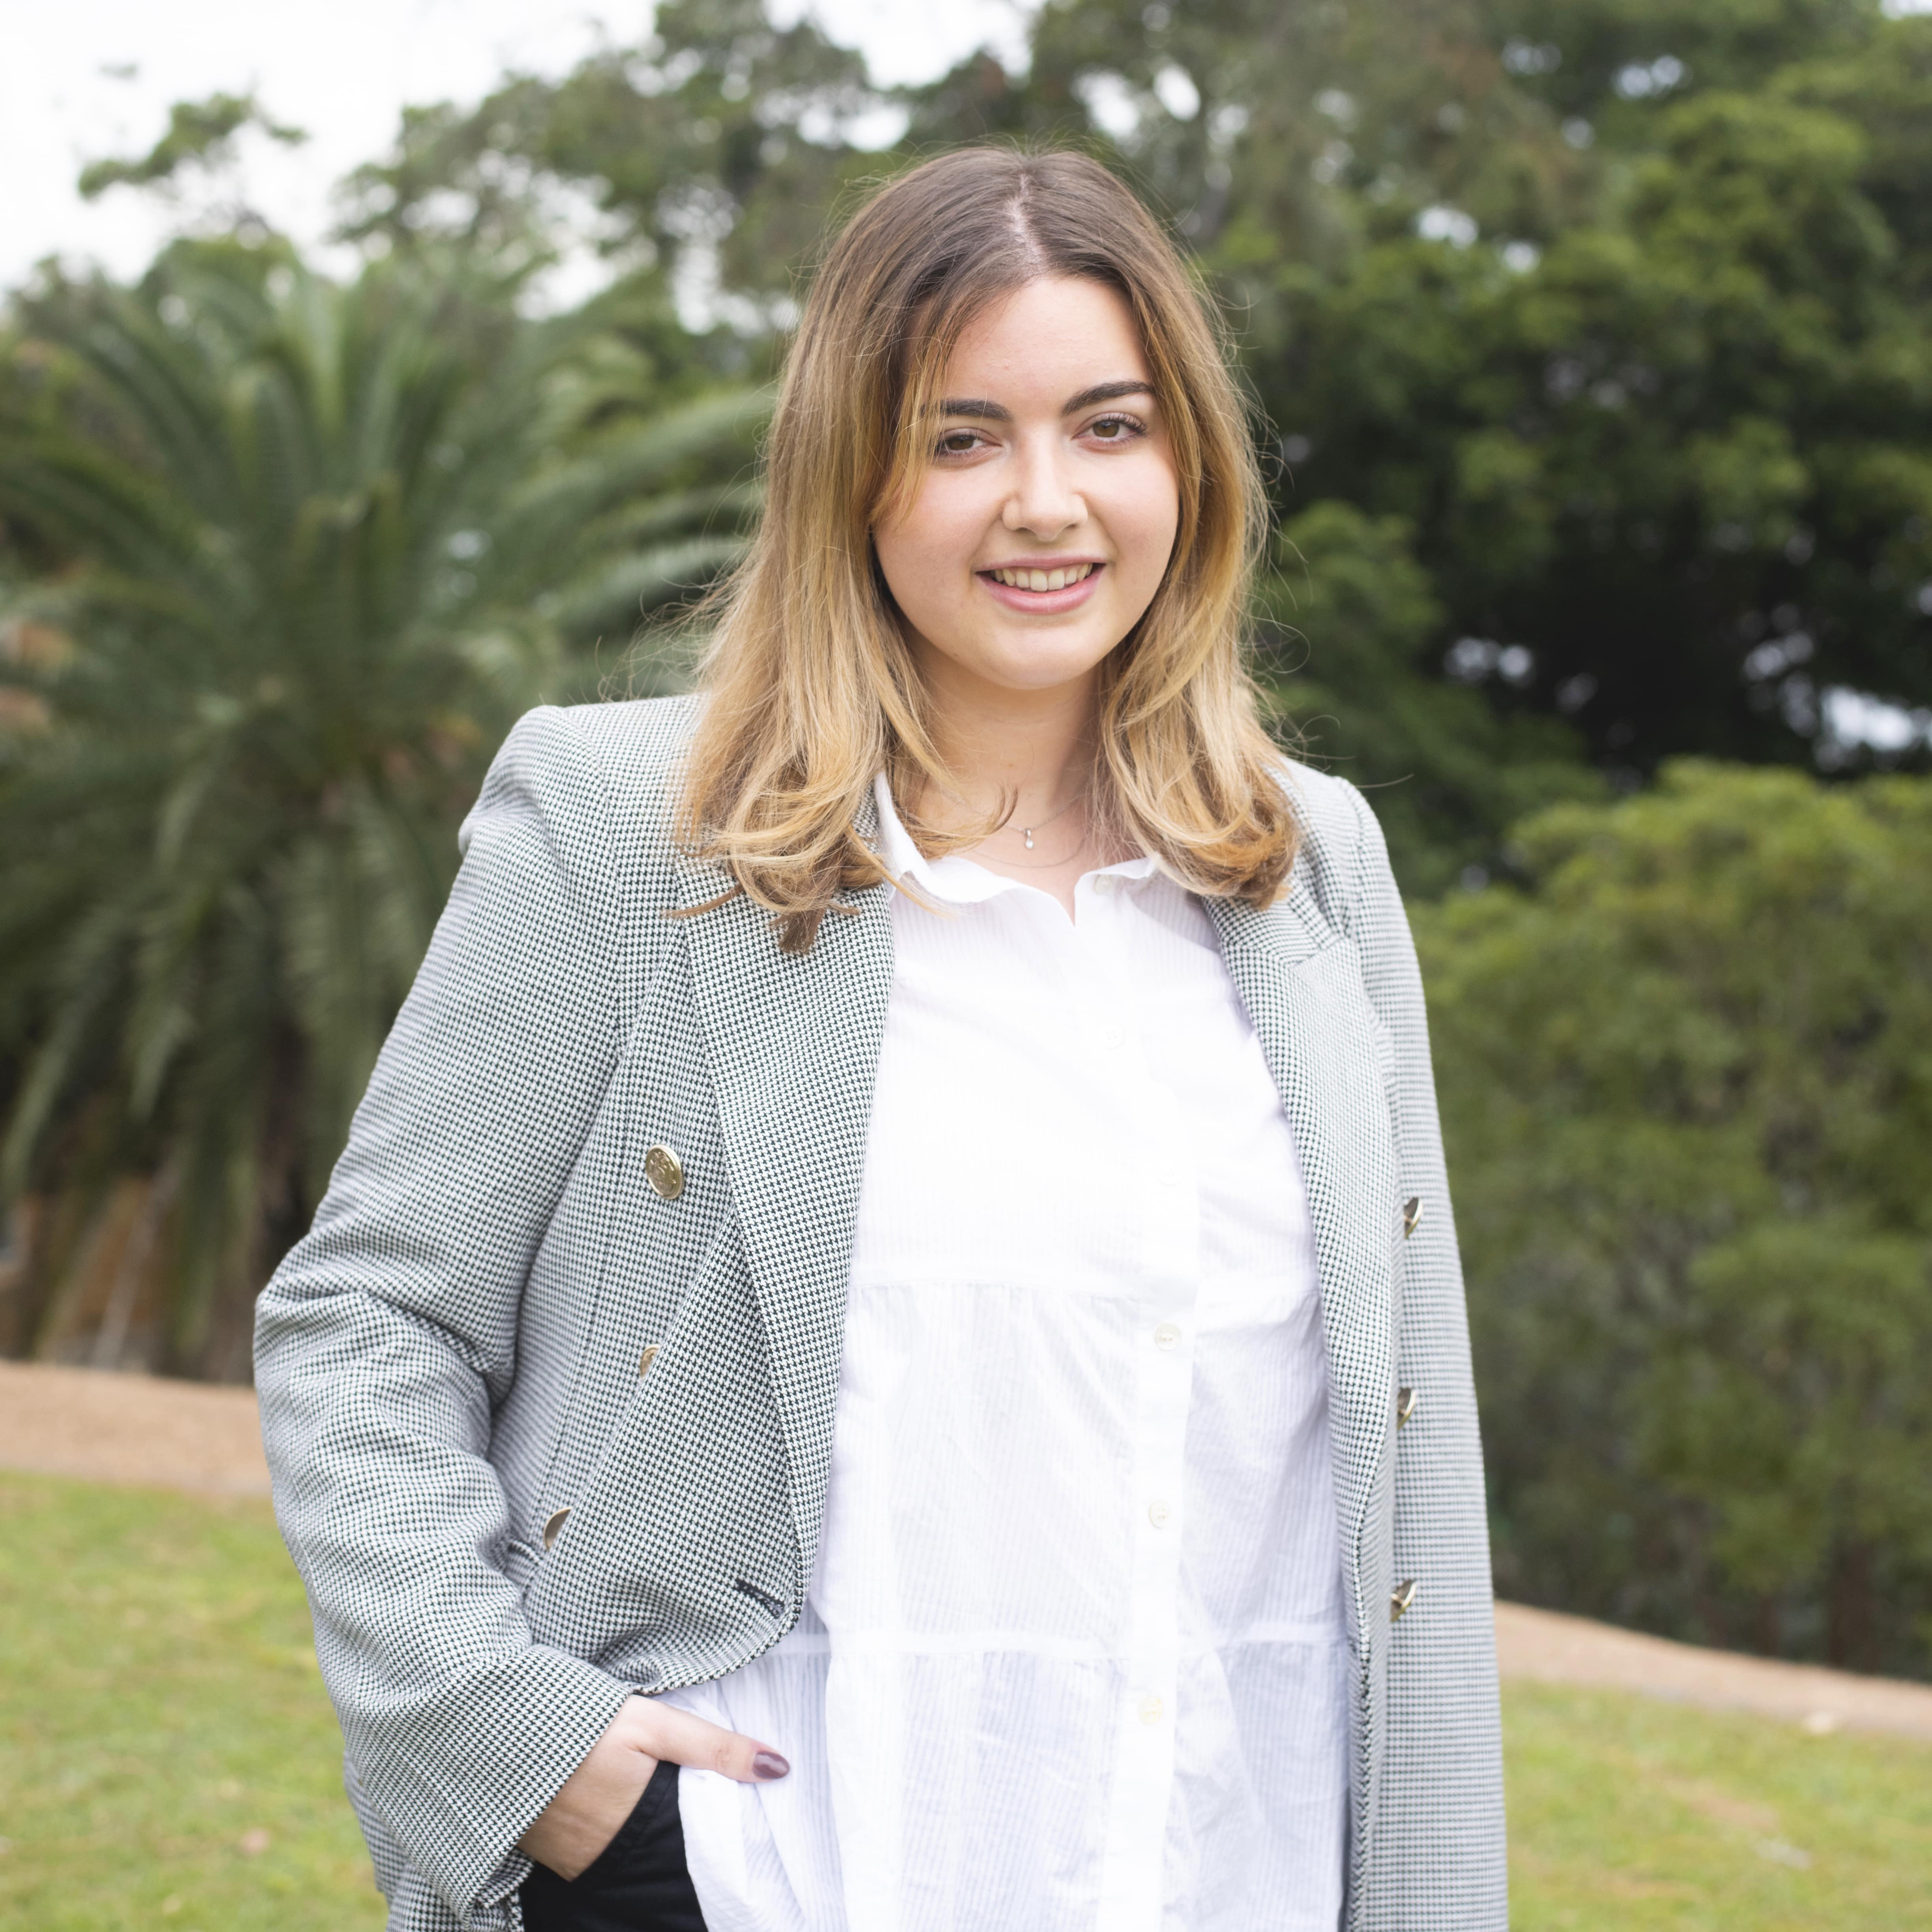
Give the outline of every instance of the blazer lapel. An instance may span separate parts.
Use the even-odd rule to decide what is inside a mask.
[[[848,1275],[876,1070],[893,972],[888,886],[842,896],[806,954],[781,953],[766,911],[742,896],[682,921],[734,1197],[766,1333],[773,1385],[792,1473],[794,1508],[803,1565],[817,1548],[828,1478]],[[716,869],[686,863],[680,880],[680,904],[689,909],[729,887]]]
[[[1264,911],[1228,900],[1204,902],[1218,928],[1228,972],[1252,1020],[1293,1132],[1308,1195],[1317,1252],[1329,1377],[1331,1439],[1338,1518],[1356,1628],[1366,1638],[1374,1608],[1364,1604],[1360,1538],[1390,1425],[1396,1161],[1376,1021],[1360,983],[1354,946],[1328,926],[1305,886],[1298,884],[1286,900]]]

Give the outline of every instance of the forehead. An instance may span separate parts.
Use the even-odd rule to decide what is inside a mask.
[[[1014,405],[1040,400],[1057,409],[1064,398],[1100,383],[1150,376],[1146,357],[1131,311],[1122,295],[1107,284],[1083,278],[1054,278],[1036,280],[997,300],[966,326],[946,362],[942,387],[947,395],[973,395]]]

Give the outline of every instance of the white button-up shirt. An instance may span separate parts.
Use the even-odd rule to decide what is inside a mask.
[[[928,862],[906,835],[880,782],[882,849],[893,872],[932,903],[894,897],[895,967],[858,1211],[824,1538],[800,1625],[764,1658],[673,1700],[788,1755],[788,1779],[748,1786],[687,1768],[680,1783],[687,1856],[710,1932],[1334,1932],[1340,1901],[1346,1809],[1348,1666],[1313,1239],[1296,1153],[1271,1076],[1199,903],[1142,858],[1081,878],[1072,922],[1052,897],[955,856]]]

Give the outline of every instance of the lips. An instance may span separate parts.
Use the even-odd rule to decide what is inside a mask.
[[[977,580],[998,602],[1013,610],[1040,615],[1052,615],[1078,607],[1092,595],[1106,566],[1098,560],[1082,560],[1061,564],[1035,566],[1030,563],[1001,566],[976,572]]]
[[[986,574],[1010,587],[1038,592],[1056,591],[1084,580],[1097,566],[1090,561],[1069,566],[1043,569],[1024,568],[996,568]]]

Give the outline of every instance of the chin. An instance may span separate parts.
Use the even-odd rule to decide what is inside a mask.
[[[1042,664],[1039,660],[982,666],[980,675],[993,686],[1016,692],[1050,692],[1079,682],[1091,674],[1100,659],[1085,657]]]
[[[1048,690],[1080,680],[1090,674],[1114,646],[1095,640],[1084,645],[1053,639],[1049,648],[1042,649],[1048,641],[1036,631],[984,652],[976,652],[964,660],[988,681],[1012,689]]]

